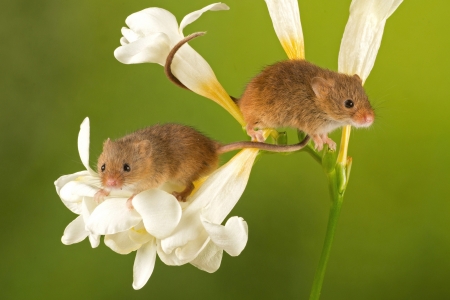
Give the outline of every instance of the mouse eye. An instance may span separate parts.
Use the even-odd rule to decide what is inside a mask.
[[[104,163],[101,167],[101,171],[104,172],[106,168],[105,164]]]
[[[123,170],[127,172],[130,172],[131,170],[130,166],[128,164],[124,164],[123,166]]]
[[[349,99],[345,101],[344,104],[346,108],[352,108],[354,106],[354,102],[350,99]]]

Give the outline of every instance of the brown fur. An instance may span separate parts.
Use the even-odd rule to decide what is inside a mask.
[[[130,186],[134,194],[147,189],[154,188],[168,181],[190,186],[193,181],[209,174],[217,168],[219,160],[217,152],[219,144],[190,127],[178,124],[165,124],[163,125],[156,125],[142,129],[114,141],[107,140],[104,144],[104,149],[98,160],[98,170],[104,187],[107,187],[107,179],[117,179],[117,188]],[[123,167],[126,162],[131,167],[129,172],[124,171]],[[105,163],[105,171],[100,170]]]
[[[312,136],[315,141],[320,134],[326,139],[329,132],[344,125],[367,126],[364,122],[371,118],[373,120],[374,113],[362,86],[360,78],[356,75],[350,76],[321,68],[304,60],[286,60],[267,67],[248,84],[242,96],[237,102],[244,116],[247,126],[247,131],[251,137],[257,136],[254,129],[259,129],[283,127],[294,127]],[[355,105],[351,108],[346,108],[344,102],[348,99],[352,99]]]

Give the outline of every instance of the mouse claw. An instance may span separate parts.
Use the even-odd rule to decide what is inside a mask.
[[[328,134],[323,134],[322,136],[321,134],[321,138],[323,142],[323,143],[327,144],[331,150],[335,151],[336,149],[336,143],[331,139],[326,135]]]
[[[264,135],[263,137],[263,132],[264,131],[260,130],[255,131],[253,127],[249,124],[246,127],[247,134],[251,137],[252,141],[265,142]]]
[[[323,142],[322,138],[318,135],[313,135],[312,138],[314,142],[315,146],[315,149],[318,151],[322,151],[324,142]]]

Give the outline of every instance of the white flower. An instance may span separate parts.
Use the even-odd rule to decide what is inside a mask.
[[[180,223],[171,235],[161,241],[161,248],[166,255],[160,255],[161,260],[168,264],[178,265],[188,262],[203,270],[210,272],[216,271],[219,266],[223,250],[232,256],[238,256],[244,248],[248,238],[248,232],[247,223],[240,217],[231,217],[224,226],[220,225],[235,205],[241,196],[246,186],[250,172],[258,151],[254,149],[247,149],[241,151],[226,164],[212,174],[192,197],[192,203],[184,209]]]
[[[362,81],[365,81],[373,67],[380,45],[386,21],[389,16],[396,10],[403,0],[353,0],[350,7],[350,14],[341,43],[338,64],[338,71],[349,74],[358,74]]]
[[[123,36],[120,41],[122,46],[118,47],[114,52],[116,59],[125,64],[148,63],[157,63],[164,66],[167,57],[171,49],[180,41],[184,38],[183,31],[184,27],[198,19],[205,11],[229,10],[228,6],[222,3],[214,3],[191,13],[185,16],[181,22],[179,28],[174,15],[168,11],[161,8],[148,8],[130,15],[125,21],[129,28],[123,27],[122,32]],[[231,99],[219,82],[210,66],[201,55],[199,55],[188,43],[178,50],[171,67],[172,73],[189,89],[207,98],[211,99],[220,105],[230,113],[241,125],[245,125],[243,121],[242,115],[236,105]]]
[[[283,48],[290,59],[304,59],[305,55],[304,50],[304,41],[300,19],[300,15],[297,0],[266,0],[266,1],[276,34]]]
[[[80,157],[87,170],[60,177],[55,183],[57,192],[64,204],[73,212],[80,215],[66,227],[61,241],[67,245],[80,242],[89,235],[92,247],[98,247],[101,235],[105,235],[105,244],[117,253],[124,254],[137,250],[134,268],[134,281],[132,285],[136,288],[140,288],[146,283],[152,272],[154,266],[156,251],[156,240],[166,237],[175,229],[181,218],[181,206],[173,195],[161,189],[152,189],[137,194],[133,199],[134,209],[128,209],[126,202],[132,193],[128,192],[113,191],[99,206],[94,200],[94,194],[101,189],[99,175],[89,167],[89,121],[87,117],[81,125],[78,140],[78,148]]]

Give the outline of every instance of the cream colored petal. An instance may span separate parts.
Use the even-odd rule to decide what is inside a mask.
[[[301,24],[298,4],[296,0],[266,0],[266,1],[276,34],[283,48],[290,59],[305,59],[304,46],[304,41]]]
[[[140,215],[133,209],[129,209],[126,204],[127,198],[109,198],[96,207],[90,216],[88,221],[86,224],[86,228],[92,233],[102,235],[111,234],[126,231],[139,223],[142,219]]]
[[[211,273],[217,271],[220,266],[223,254],[223,250],[214,243],[210,241],[199,255],[193,260],[190,263],[201,270]]]
[[[179,224],[172,234],[167,238],[162,240],[162,248],[166,253],[170,253],[175,249],[185,245],[189,242],[197,239],[200,234],[203,234],[204,229],[200,220],[200,213],[202,213],[206,219],[212,222],[220,225],[238,201],[246,186],[252,166],[258,152],[256,149],[246,149],[241,151],[228,162],[213,173],[208,178],[199,189],[192,197],[191,204],[184,210]],[[194,250],[190,250],[188,254],[184,255],[183,259],[190,256],[199,251],[197,243]],[[198,243],[203,244],[204,239]],[[185,249],[180,252],[189,251]],[[191,249],[192,245],[187,248]]]
[[[69,245],[83,241],[89,234],[89,232],[85,230],[85,224],[82,216],[79,216],[74,220],[65,228],[64,233],[61,239],[62,243],[66,245]]]
[[[182,33],[184,28],[188,25],[195,21],[205,12],[209,10],[211,11],[228,10],[229,10],[229,8],[226,4],[222,3],[215,3],[207,6],[201,9],[188,14],[183,19],[180,24],[180,28],[179,29],[180,33]]]
[[[90,135],[90,128],[89,119],[90,118],[86,117],[80,126],[80,129],[78,137],[78,149],[80,158],[82,162],[85,167],[89,172],[92,175],[96,175],[96,172],[95,172],[90,168],[89,163],[89,157]]]
[[[187,87],[198,94],[210,99],[222,106],[226,110],[243,126],[245,125],[242,114],[236,104],[231,99],[228,94],[219,82],[210,66],[203,57],[199,54],[187,44],[185,44],[179,49],[174,58],[171,67],[172,73]]]
[[[165,253],[162,248],[160,242],[157,242],[157,253],[161,261],[167,265],[176,266],[184,265],[185,264],[189,262],[187,261],[182,261],[176,256],[175,251],[169,254]]]
[[[136,243],[130,239],[127,231],[123,232],[121,232],[113,234],[107,235],[105,235],[104,241],[105,245],[106,245],[114,251],[114,252],[125,255],[130,253],[140,248],[142,244]]]
[[[179,33],[178,28],[178,24],[174,15],[165,9],[153,7],[152,8],[148,8],[138,12],[134,13],[127,17],[126,23],[130,29],[140,36],[145,36],[157,33],[165,33],[169,38],[169,39],[175,43],[183,38]]]
[[[159,239],[167,237],[176,227],[180,220],[182,213],[181,208],[177,200],[173,195],[158,189],[151,189],[140,193],[133,198],[133,205],[136,211],[141,215],[146,231],[152,235]]]
[[[364,83],[373,67],[380,45],[386,20],[397,8],[401,4],[402,0],[353,0],[350,9],[350,15],[344,33],[342,40],[339,54],[338,67],[339,72],[350,74],[358,74]]]
[[[148,242],[153,238],[145,229],[143,222],[141,222],[129,230],[128,231],[129,236],[132,241],[136,243],[143,244],[147,243]]]
[[[89,240],[92,248],[97,248],[99,246],[100,242],[100,237],[102,236],[94,234],[89,234]]]
[[[140,289],[146,284],[150,277],[154,269],[155,262],[156,258],[156,252],[157,248],[155,239],[153,239],[147,243],[137,250],[136,258],[135,259],[133,269],[133,288],[136,290]]]
[[[126,44],[115,49],[114,54],[115,58],[122,63],[127,64],[150,63],[157,63],[164,66],[167,55],[170,51],[169,40],[166,34],[162,33],[155,33],[139,39],[133,42]]]
[[[224,226],[212,223],[207,220],[203,218],[202,219],[203,224],[211,239],[219,248],[225,250],[229,255],[234,256],[238,256],[242,252],[246,245],[248,238],[248,227],[246,222],[242,218],[238,217],[231,217]]]
[[[145,36],[140,36],[140,35],[136,33],[132,30],[126,27],[122,27],[121,32],[124,38],[126,39],[127,43],[131,43],[141,38]]]

